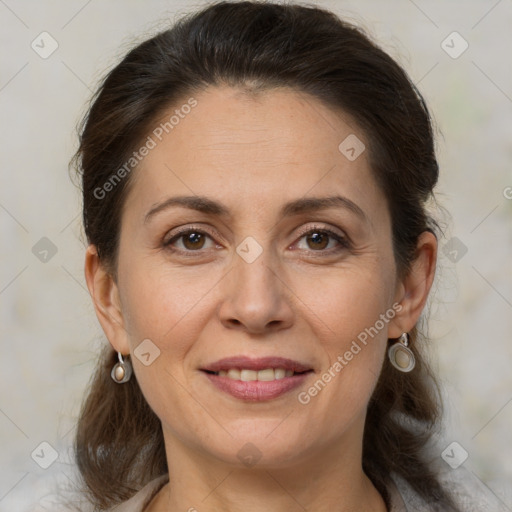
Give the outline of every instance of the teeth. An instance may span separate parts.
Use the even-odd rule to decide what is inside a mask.
[[[242,369],[240,373],[240,380],[245,382],[258,380],[258,378],[259,372],[252,370],[250,370]]]
[[[234,380],[240,380],[245,382],[254,381],[271,381],[293,376],[294,372],[291,370],[286,370],[282,368],[269,368],[258,371],[244,369],[240,370],[238,369],[220,370],[217,374],[222,377],[227,377]]]
[[[257,372],[254,372],[256,377],[258,381],[270,381],[275,380],[275,371],[270,368],[268,369],[261,370]],[[243,375],[242,376],[242,380],[244,380]]]
[[[285,377],[286,375],[286,373],[284,369],[274,369],[275,379],[281,379]]]
[[[227,376],[232,379],[237,380],[241,380],[241,374],[240,370],[236,369],[231,369],[227,372]]]

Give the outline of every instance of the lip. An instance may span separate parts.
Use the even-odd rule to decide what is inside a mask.
[[[286,358],[274,356],[255,358],[244,356],[235,356],[221,359],[202,368],[203,373],[216,388],[238,399],[254,402],[274,399],[300,386],[314,370],[311,366]],[[298,372],[293,376],[271,381],[241,381],[232,379],[226,376],[220,376],[213,373],[234,368],[258,371],[270,368],[281,368]]]
[[[312,367],[294,360],[281,357],[273,356],[258,358],[252,358],[245,356],[235,356],[221,359],[202,368],[203,371],[218,372],[222,370],[228,370],[232,368],[243,369],[247,369],[257,371],[269,368],[282,368],[296,372],[306,372],[313,369]]]
[[[309,375],[314,372],[311,371],[272,381],[242,381],[234,380],[226,376],[221,376],[203,371],[204,375],[208,378],[210,382],[220,390],[229,394],[238,399],[253,402],[271,400],[276,398],[294,389],[302,384]]]

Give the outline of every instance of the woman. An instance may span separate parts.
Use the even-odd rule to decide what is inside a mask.
[[[77,463],[95,510],[138,511],[315,511],[483,510],[492,497],[467,494],[457,472],[449,472],[432,440],[440,413],[438,387],[425,361],[425,343],[417,326],[434,278],[437,250],[435,224],[424,209],[439,176],[428,107],[403,70],[361,31],[321,8],[253,2],[223,2],[210,5],[133,49],[105,78],[83,123],[77,158],[83,181],[84,222],[88,243],[85,265],[86,280],[99,320],[109,342],[81,412],[75,444]]]

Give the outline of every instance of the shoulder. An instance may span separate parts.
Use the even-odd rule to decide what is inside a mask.
[[[440,480],[443,485],[451,494],[456,502],[464,511],[473,512],[504,512],[511,510],[503,500],[505,496],[500,496],[497,491],[492,489],[474,473],[462,466],[456,469],[448,469],[439,473]]]
[[[143,512],[146,507],[156,494],[168,481],[168,475],[166,474],[151,481],[127,501],[120,504],[109,510],[108,512]]]
[[[500,496],[483,482],[473,473],[462,466],[456,469],[438,469],[438,477],[441,484],[457,505],[461,512],[510,512],[510,509]],[[405,481],[396,475],[392,475],[393,480],[404,503],[405,508],[397,508],[397,511],[432,512],[444,512],[434,503],[427,503],[418,496]]]

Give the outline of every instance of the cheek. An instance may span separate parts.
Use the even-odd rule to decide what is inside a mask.
[[[194,278],[190,273],[176,270],[171,273],[163,267],[145,269],[141,272],[132,271],[124,289],[127,328],[132,354],[132,361],[136,377],[144,397],[157,416],[165,421],[167,428],[171,428],[177,437],[183,438],[187,436],[186,424],[175,418],[190,418],[200,416],[205,413],[190,393],[187,369],[187,356],[200,336],[208,317],[212,313],[205,310],[209,305],[206,292],[215,284],[208,277]],[[155,345],[158,356],[147,366],[137,358],[137,348],[143,339],[149,339]]]
[[[367,329],[372,327],[391,306],[390,300],[393,296],[393,273],[377,262],[372,262],[366,266],[362,265],[358,267],[335,269],[332,272],[304,277],[304,275],[294,278],[293,288],[302,305],[303,313],[309,318],[308,322],[315,324],[322,335],[323,345],[330,351],[349,349],[347,345]],[[379,322],[377,326],[379,333],[386,335],[388,322]]]
[[[167,263],[145,266],[140,262],[125,260],[124,265],[124,277],[122,289],[123,312],[132,353],[132,361],[137,379],[148,402],[158,415],[165,413],[164,409],[168,406],[173,410],[188,409],[191,404],[190,395],[183,392],[182,386],[187,384],[187,356],[194,347],[212,314],[212,306],[209,294],[213,291],[222,274],[201,270],[200,266],[170,269]],[[147,367],[137,356],[139,346],[143,340],[150,340],[157,355]]]
[[[389,323],[395,316],[395,311],[390,303],[393,289],[393,280],[382,277],[393,274],[376,265],[372,268],[367,266],[365,271],[343,271],[324,279],[317,280],[315,287],[310,286],[297,289],[307,300],[308,309],[303,311],[308,318],[308,323],[315,325],[317,342],[324,352],[322,371],[311,387],[302,390],[301,403],[322,411],[323,417],[332,424],[346,424],[364,411],[379,376],[387,344],[387,335]]]
[[[205,318],[203,309],[207,301],[208,293],[220,279],[214,272],[206,272],[198,266],[172,269],[166,262],[148,267],[133,264],[125,280],[122,292],[124,297],[123,308],[126,312],[127,327],[132,345],[142,338],[149,338],[163,350],[175,349],[179,350],[182,344],[181,338],[178,334],[186,327],[189,333],[200,330],[201,325],[200,319]],[[189,321],[193,317],[195,321]]]

